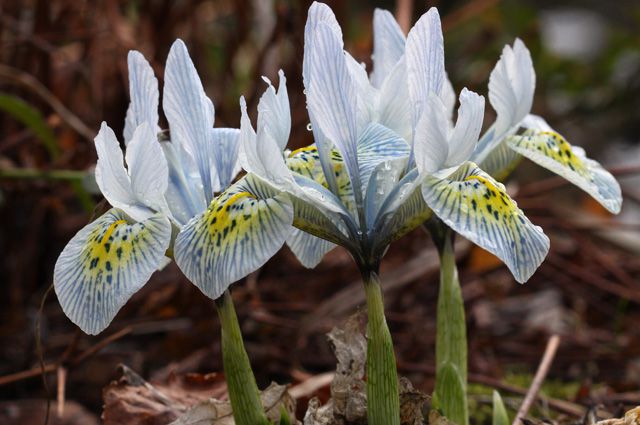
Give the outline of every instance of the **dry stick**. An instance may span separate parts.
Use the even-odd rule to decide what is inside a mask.
[[[413,0],[398,0],[396,10],[396,18],[402,31],[405,35],[408,34],[411,24],[413,8]]]
[[[475,373],[469,373],[468,377],[468,381],[497,389],[503,391],[523,396],[527,395],[527,389],[522,387],[505,382],[499,379],[494,378]],[[568,414],[580,418],[584,417],[587,409],[578,404],[537,394],[536,398],[558,412]],[[399,370],[404,370],[412,372],[418,371],[426,373],[430,375],[435,375],[435,367],[421,364],[403,362],[398,364]]]
[[[49,363],[40,365],[28,370],[15,373],[3,376],[0,377],[0,386],[6,385],[15,382],[34,377],[40,375],[44,376],[57,370],[61,363],[67,364],[67,362],[59,362]],[[76,366],[105,347],[109,344],[131,333],[133,329],[130,327],[126,327],[109,336],[83,351],[82,353],[68,362],[68,366]]]
[[[552,335],[547,344],[543,357],[534,377],[533,381],[512,424],[513,425],[518,425],[526,415],[536,399],[541,386],[545,379],[557,351],[560,341],[560,337],[557,335]]]
[[[57,415],[60,419],[64,414],[65,399],[66,383],[67,370],[61,366],[57,368]]]
[[[94,140],[95,132],[88,127],[81,119],[72,112],[59,100],[41,83],[33,76],[25,72],[15,68],[0,64],[0,78],[10,80],[20,84],[30,89],[44,100],[67,124],[84,137],[89,140]]]
[[[48,364],[44,366],[44,369],[39,365],[31,369],[14,373],[0,377],[0,386],[1,386],[42,375],[43,373],[47,374],[52,372],[56,370],[57,366],[54,364]]]

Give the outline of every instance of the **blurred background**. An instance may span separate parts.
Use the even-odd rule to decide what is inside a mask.
[[[534,109],[571,142],[584,148],[619,177],[625,197],[623,213],[614,220],[585,195],[525,161],[507,186],[532,221],[542,226],[553,241],[548,259],[528,283],[521,287],[495,258],[462,242],[460,246],[461,279],[467,304],[473,400],[482,411],[490,386],[505,385],[526,388],[550,334],[559,333],[563,340],[544,390],[546,394],[575,406],[605,405],[613,413],[620,405],[640,403],[640,240],[640,1],[463,0],[403,1],[328,1],[344,30],[346,49],[371,69],[372,17],[376,6],[394,12],[406,30],[430,6],[438,6],[443,21],[447,70],[457,92],[466,87],[486,96],[488,77],[504,46],[520,36],[531,51],[538,79]],[[265,87],[261,75],[276,81],[279,68],[286,73],[292,109],[292,149],[311,143],[302,84],[303,33],[309,1],[261,0],[142,0],[136,1],[0,0],[0,335],[0,400],[0,422],[40,423],[46,394],[39,373],[34,331],[42,298],[51,284],[54,262],[67,241],[103,206],[90,177],[97,157],[92,140],[103,120],[121,135],[128,100],[127,51],[137,49],[149,59],[161,82],[169,45],[178,37],[185,41],[216,111],[216,126],[239,127],[239,96],[245,95],[252,114]],[[63,391],[68,405],[85,415],[84,424],[96,420],[102,409],[102,388],[118,376],[117,365],[123,363],[153,382],[165,381],[173,374],[220,372],[219,329],[212,304],[171,265],[160,272],[131,300],[101,336],[87,337],[65,318],[52,292],[43,304],[41,325],[42,343],[51,395]],[[342,249],[332,251],[314,272],[303,269],[286,247],[263,268],[232,287],[248,348],[261,387],[272,381],[299,383],[334,368],[335,362],[324,334],[364,304],[356,269]],[[421,391],[432,392],[438,267],[428,235],[418,229],[391,247],[383,265],[386,303],[400,369]],[[542,414],[554,417],[558,409],[541,407]],[[327,385],[313,391],[326,399]],[[301,396],[298,409],[303,413],[307,398]],[[486,124],[494,119],[488,107]]]

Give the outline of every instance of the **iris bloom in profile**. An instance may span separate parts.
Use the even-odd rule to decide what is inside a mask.
[[[591,196],[610,212],[616,214],[620,212],[622,201],[620,186],[616,179],[597,162],[589,158],[581,147],[570,145],[566,139],[550,127],[543,118],[530,113],[535,87],[536,77],[529,51],[521,40],[517,39],[512,46],[505,46],[501,57],[491,74],[489,82],[489,98],[497,116],[496,120],[483,135],[472,156],[473,160],[498,179],[505,179],[516,167],[520,160],[524,157],[568,180]]]
[[[620,188],[614,178],[596,162],[587,158],[582,149],[571,146],[539,117],[529,115],[536,80],[529,52],[520,40],[506,47],[490,78],[489,99],[497,114],[496,122],[480,137],[484,112],[484,100],[463,88],[459,98],[460,104],[455,125],[453,119],[455,98],[444,68],[444,54],[441,25],[437,11],[431,8],[414,26],[405,40],[391,13],[377,10],[374,19],[374,62],[392,57],[392,63],[380,67],[387,70],[406,62],[407,92],[411,121],[412,158],[404,178],[409,185],[406,193],[415,198],[418,191],[435,216],[427,223],[441,256],[441,290],[438,305],[438,317],[449,318],[438,322],[438,335],[436,351],[437,373],[435,398],[449,419],[461,424],[468,423],[466,399],[466,342],[463,307],[452,249],[452,230],[464,236],[502,259],[519,282],[524,282],[534,273],[549,249],[549,241],[540,228],[532,224],[507,194],[503,185],[496,180],[505,178],[514,168],[522,155],[566,178],[587,192],[613,213],[619,212],[621,201]]]
[[[124,156],[113,131],[104,122],[95,140],[97,153],[96,180],[101,192],[113,208],[78,232],[64,249],[55,265],[54,286],[65,314],[86,333],[95,334],[105,329],[128,299],[147,282],[152,273],[167,262],[167,256],[171,256],[189,280],[206,295],[216,301],[223,331],[223,361],[231,368],[227,376],[229,392],[237,423],[254,425],[266,422],[228,291],[228,286],[263,265],[284,243],[291,230],[293,211],[287,194],[278,193],[249,174],[233,183],[238,171],[239,129],[214,127],[214,106],[205,93],[195,68],[182,41],[178,40],[172,46],[166,63],[163,108],[170,130],[168,141],[158,125],[158,84],[151,67],[139,52],[131,52],[128,59],[131,104],[127,113],[124,132],[125,150]]]
[[[128,111],[124,130],[125,156],[113,131],[104,122],[95,140],[97,153],[96,180],[102,193],[113,208],[80,231],[70,242],[60,256],[54,274],[55,288],[65,313],[87,333],[94,334],[103,330],[130,296],[146,283],[152,273],[165,263],[165,254],[171,254],[187,277],[204,293],[212,299],[219,298],[229,285],[257,269],[280,248],[288,234],[292,218],[292,208],[286,196],[263,192],[269,188],[250,177],[231,184],[240,169],[238,163],[239,129],[214,127],[214,106],[205,94],[194,66],[183,43],[178,40],[172,47],[166,63],[163,107],[170,129],[170,140],[159,141],[158,110],[158,85],[150,66],[139,52],[130,52],[129,63],[131,104]]]

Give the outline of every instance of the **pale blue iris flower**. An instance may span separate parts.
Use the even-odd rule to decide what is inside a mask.
[[[390,242],[423,223],[434,214],[459,233],[498,256],[506,263],[519,281],[527,280],[547,254],[549,242],[540,228],[531,224],[506,193],[503,187],[469,160],[476,146],[483,121],[484,98],[466,89],[461,92],[457,122],[452,122],[456,97],[444,71],[442,34],[438,12],[433,8],[418,21],[406,40],[390,12],[376,11],[374,22],[374,68],[370,79],[363,67],[344,51],[341,30],[331,10],[325,4],[315,3],[310,8],[305,33],[305,52],[303,72],[308,108],[315,145],[282,156],[287,134],[275,132],[259,122],[256,136],[243,109],[241,129],[246,169],[293,197],[295,215],[294,224],[297,228],[288,239],[289,245],[304,265],[314,266],[335,243],[345,246],[363,268],[376,268]],[[301,191],[313,187],[322,199],[304,198]],[[288,106],[279,110],[282,120],[288,117]],[[267,108],[259,108],[260,117]]]
[[[128,60],[131,103],[126,118],[124,136],[126,148],[124,157],[115,133],[104,122],[95,140],[97,153],[96,180],[102,193],[113,208],[78,232],[61,253],[54,270],[54,286],[62,307],[67,316],[86,333],[95,334],[102,331],[131,296],[146,283],[154,271],[166,264],[170,254],[187,277],[210,298],[219,298],[230,284],[260,267],[280,248],[291,231],[293,211],[286,195],[278,193],[249,175],[232,185],[238,171],[239,129],[214,127],[214,106],[205,93],[195,68],[182,41],[178,40],[172,46],[166,63],[163,108],[170,130],[170,141],[160,132],[158,111],[159,97],[158,84],[151,67],[139,52],[130,52]]]
[[[505,46],[501,57],[491,74],[489,82],[489,99],[497,114],[496,120],[484,134],[472,156],[472,160],[497,178],[503,179],[514,169],[521,157],[525,157],[563,177],[589,194],[611,213],[617,214],[621,210],[622,198],[619,182],[597,162],[588,158],[582,148],[570,145],[566,140],[549,126],[543,118],[530,114],[535,87],[536,77],[529,51],[521,40],[517,39],[512,46]]]

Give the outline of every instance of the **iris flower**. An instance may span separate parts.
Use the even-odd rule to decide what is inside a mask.
[[[500,59],[491,74],[489,82],[489,99],[497,114],[496,120],[482,137],[472,156],[472,160],[480,164],[483,169],[500,179],[505,179],[516,166],[523,156],[566,179],[586,192],[611,213],[616,214],[620,212],[622,201],[620,186],[616,179],[597,162],[587,157],[585,151],[580,147],[569,144],[566,139],[550,127],[542,117],[530,114],[535,87],[536,76],[529,51],[521,40],[517,39],[512,46],[505,46]]]
[[[214,127],[214,106],[205,93],[195,68],[182,41],[177,40],[170,50],[165,69],[163,109],[170,128],[169,141],[158,125],[158,84],[151,67],[139,52],[130,52],[128,60],[131,103],[126,118],[124,136],[126,148],[124,156],[114,133],[104,122],[95,140],[98,156],[96,180],[102,193],[113,208],[78,232],[63,250],[55,266],[54,284],[60,303],[66,315],[86,333],[97,334],[107,327],[118,311],[148,280],[152,273],[166,263],[166,256],[171,256],[189,280],[206,295],[216,301],[222,328],[223,357],[231,401],[237,424],[267,424],[227,287],[263,265],[284,243],[291,230],[293,211],[287,195],[276,192],[249,174],[233,183],[238,171],[239,129]]]
[[[535,84],[535,76],[529,52],[519,39],[512,46],[505,46],[502,56],[491,74],[489,85],[489,99],[497,114],[496,122],[477,141],[482,127],[484,100],[463,88],[455,126],[452,119],[455,101],[444,67],[444,53],[441,28],[437,10],[431,9],[418,21],[405,40],[391,13],[377,9],[374,18],[374,67],[378,66],[376,60],[392,58],[392,62],[379,67],[388,70],[406,61],[409,107],[412,112],[412,158],[418,173],[410,188],[419,186],[424,200],[435,216],[427,225],[441,255],[441,289],[438,305],[438,319],[436,400],[450,419],[461,424],[469,422],[466,404],[466,338],[464,324],[464,313],[453,255],[451,229],[496,255],[505,262],[519,282],[525,282],[542,262],[549,248],[549,241],[540,228],[532,224],[506,193],[504,187],[495,179],[504,179],[515,167],[520,157],[524,156],[566,178],[587,192],[612,213],[620,212],[621,194],[617,181],[596,162],[586,157],[582,149],[569,145],[564,138],[550,128],[542,118],[530,114]],[[405,179],[410,182],[414,164],[410,161]],[[381,77],[374,68],[374,76]]]
[[[423,17],[409,35],[408,54],[404,53],[404,37],[388,12],[376,13],[377,25],[387,31],[387,39],[374,39],[374,70],[370,80],[363,66],[344,51],[341,30],[331,10],[325,4],[315,3],[310,8],[305,31],[305,52],[303,70],[309,116],[315,144],[292,152],[285,151],[289,130],[277,124],[290,120],[282,73],[278,92],[270,85],[262,98],[281,99],[270,108],[260,102],[257,133],[252,126],[242,102],[241,137],[245,169],[280,190],[290,194],[294,205],[294,224],[297,228],[287,242],[304,265],[313,266],[336,244],[343,246],[351,253],[363,276],[369,313],[368,406],[369,423],[396,423],[399,419],[397,381],[391,338],[384,317],[378,272],[380,260],[391,242],[422,223],[434,214],[442,215],[468,202],[468,216],[482,218],[473,209],[472,197],[480,209],[489,203],[484,198],[486,191],[494,191],[507,223],[495,232],[480,223],[466,230],[463,222],[456,227],[478,243],[502,254],[517,275],[527,278],[543,259],[549,242],[539,228],[531,224],[499,185],[467,160],[473,151],[481,128],[484,102],[481,97],[465,89],[460,96],[461,105],[457,125],[450,130],[450,115],[453,108],[450,84],[443,90],[445,78],[443,66],[434,69],[428,61],[437,61],[442,51],[442,37],[435,9]],[[448,199],[423,199],[423,191],[450,192]],[[513,244],[519,244],[518,252],[511,252]],[[429,28],[434,21],[438,28]]]

